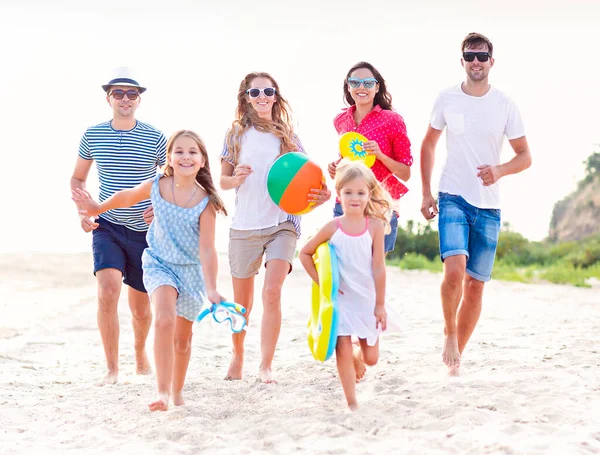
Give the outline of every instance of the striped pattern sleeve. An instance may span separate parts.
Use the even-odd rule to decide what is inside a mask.
[[[130,188],[156,176],[158,166],[164,164],[166,160],[166,138],[161,132],[150,125],[138,121],[133,129],[124,131],[113,129],[109,121],[89,128],[84,135],[80,145],[79,156],[85,159],[93,159],[97,165],[99,184],[99,199],[101,203],[116,192]],[[110,210],[100,216],[113,223],[124,226],[134,231],[143,232],[147,230],[148,226],[143,219],[143,213],[150,205],[150,200],[145,200],[131,207]]]

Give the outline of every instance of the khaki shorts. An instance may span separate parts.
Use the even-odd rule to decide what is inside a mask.
[[[230,229],[229,253],[230,273],[234,278],[248,278],[258,274],[262,261],[263,256],[266,252],[265,267],[267,262],[273,259],[280,259],[289,262],[291,272],[297,241],[297,234],[292,221],[286,221],[276,226],[263,229],[249,230],[240,230]]]

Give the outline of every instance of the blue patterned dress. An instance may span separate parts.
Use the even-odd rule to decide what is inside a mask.
[[[180,207],[167,201],[160,196],[159,181],[162,175],[158,175],[152,185],[151,194],[151,200],[154,210],[154,217],[147,234],[148,247],[144,252],[142,257],[143,277],[144,284],[150,296],[159,286],[171,286],[177,290],[176,315],[193,322],[198,315],[205,300],[205,286],[199,254],[199,218],[209,201],[208,195],[195,206],[187,208]]]

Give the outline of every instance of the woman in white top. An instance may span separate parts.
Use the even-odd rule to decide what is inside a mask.
[[[266,273],[262,294],[263,314],[261,329],[261,363],[259,369],[259,378],[266,383],[276,382],[271,374],[271,366],[281,327],[281,289],[287,274],[291,271],[297,240],[300,234],[300,218],[283,212],[269,197],[267,189],[267,173],[272,163],[282,154],[295,151],[304,152],[299,139],[294,135],[289,106],[283,97],[275,80],[268,73],[256,72],[247,75],[240,84],[236,116],[231,128],[227,133],[221,158],[221,172],[220,185],[223,190],[236,189],[235,211],[230,229],[229,258],[235,300],[247,309],[246,318],[250,315],[253,303],[254,279],[260,268],[264,254]],[[226,379],[233,380],[242,378],[245,331],[233,335],[233,355]],[[330,198],[330,191],[324,186],[320,189],[314,189],[308,197],[319,206]]]

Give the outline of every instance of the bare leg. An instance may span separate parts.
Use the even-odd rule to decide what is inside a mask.
[[[354,366],[356,374],[356,382],[359,382],[364,376],[366,372],[366,366],[363,360],[362,355],[362,351],[359,343],[353,343],[353,356]]]
[[[353,345],[352,345],[350,336],[340,336],[337,338],[336,351],[336,364],[344,393],[349,409],[353,411],[357,409],[358,405],[356,397],[356,383],[357,373],[354,366]]]
[[[155,307],[155,337],[154,348],[156,375],[157,379],[159,398],[155,401],[149,404],[150,411],[155,411],[159,410],[164,411],[168,409],[172,382],[174,358],[174,340],[176,313],[176,307],[177,291],[173,288],[169,286],[161,286],[155,290],[152,296],[152,301]]]
[[[191,354],[192,328],[192,322],[178,316],[176,319],[175,327],[174,342],[175,358],[173,368],[173,373],[171,390],[172,394],[172,399],[175,406],[180,406],[184,404],[182,392]]]
[[[267,262],[266,267],[266,275],[262,293],[263,305],[263,314],[261,326],[261,363],[259,369],[259,376],[261,381],[265,383],[274,383],[278,382],[272,377],[272,364],[281,327],[281,294],[283,283],[288,274],[290,266],[287,261],[279,259],[272,259]]]
[[[441,289],[441,297],[445,323],[445,341],[442,356],[444,363],[449,367],[449,374],[457,374],[460,363],[460,353],[458,348],[456,319],[457,315],[457,311],[461,297],[462,291],[462,282],[465,274],[466,264],[466,256],[462,255],[448,257],[444,261],[444,277]]]
[[[475,279],[467,274],[464,279],[464,284],[463,299],[458,310],[457,321],[458,348],[461,354],[472,334],[480,316],[482,308],[482,300],[484,285],[485,283]]]
[[[233,353],[229,368],[224,380],[238,380],[242,379],[243,373],[244,351],[244,343],[246,331],[232,334],[233,349]],[[232,278],[234,294],[234,301],[245,307],[247,311],[244,316],[246,317],[247,324],[249,324],[249,316],[252,310],[254,293],[254,277],[244,279]]]
[[[112,268],[98,270],[96,274],[98,289],[98,302],[97,321],[104,349],[107,366],[107,374],[97,385],[114,384],[117,382],[119,369],[118,361],[119,341],[119,322],[117,309],[121,288],[122,275],[120,271]]]
[[[152,321],[152,314],[150,306],[150,301],[147,293],[138,291],[129,286],[128,295],[129,304],[132,314],[132,323],[135,341],[136,373],[142,375],[146,375],[151,373],[151,367],[145,349],[145,345]]]

